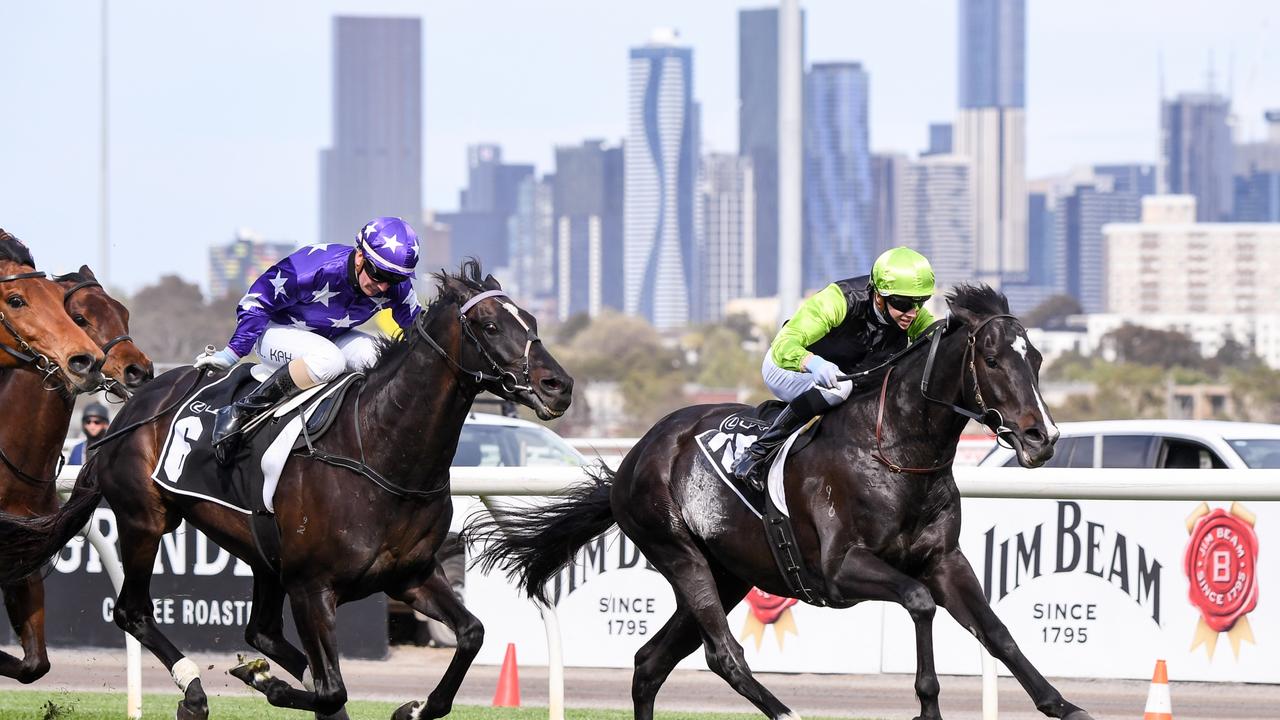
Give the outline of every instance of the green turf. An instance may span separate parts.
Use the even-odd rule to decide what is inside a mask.
[[[124,717],[124,695],[118,693],[6,691],[0,693],[0,720],[119,720]],[[308,713],[272,708],[260,697],[211,697],[210,702],[210,720],[264,720],[281,719],[304,720],[313,716]],[[546,720],[547,712],[545,708],[502,709],[471,706],[456,706],[449,717],[459,720]],[[169,695],[144,695],[144,720],[172,720],[179,697],[176,693]],[[398,705],[393,703],[353,701],[347,707],[351,720],[386,720]],[[664,712],[659,711],[656,720],[758,720],[763,716],[756,714],[721,713]],[[566,712],[566,720],[631,720],[632,712],[621,710],[571,709]]]

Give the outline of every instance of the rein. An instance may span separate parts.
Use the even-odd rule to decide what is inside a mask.
[[[982,424],[993,432],[998,439],[1013,432],[998,409],[987,407],[983,399],[977,377],[975,362],[977,336],[988,324],[997,319],[1005,318],[1018,322],[1015,316],[1008,314],[997,314],[987,318],[968,334],[965,349],[961,359],[961,382],[963,387],[966,366],[973,381],[975,402],[982,413],[977,413],[949,401],[933,397],[929,393],[929,385],[938,351],[945,328],[937,328],[946,321],[939,321],[928,329],[930,347],[921,381],[921,394],[928,401],[947,407],[956,413]],[[917,468],[901,466],[888,460],[882,446],[882,434],[889,378],[894,367],[889,367],[883,379],[878,405],[875,434],[876,440],[876,449],[871,456],[894,473],[926,475],[935,473],[951,466],[955,456],[938,466]],[[892,362],[921,343],[914,343],[877,368]]]
[[[65,291],[63,299],[64,308],[70,314],[70,300],[73,295],[80,290],[93,287],[102,288],[101,284],[95,280],[85,280],[77,283]],[[109,391],[118,391],[127,399],[131,394],[122,384],[110,378],[105,378],[102,384],[102,389]],[[126,341],[132,342],[133,338],[127,334],[122,334],[106,342],[101,348],[105,358],[116,345]],[[51,279],[57,283],[71,279],[71,274],[55,276]]]
[[[49,386],[49,381],[56,375],[62,374],[62,370],[58,364],[33,348],[10,322],[4,312],[0,309],[0,324],[13,338],[17,344],[16,349],[7,345],[0,345],[0,348],[21,362],[34,365],[36,369],[44,375],[43,384],[46,390],[57,390],[58,385]],[[41,271],[34,271],[0,276],[0,283],[24,279],[47,278],[46,273]]]

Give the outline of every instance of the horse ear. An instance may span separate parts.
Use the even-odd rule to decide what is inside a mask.
[[[92,270],[86,265],[82,265],[80,269],[79,268],[79,273],[89,280],[95,280],[96,282],[96,277]]]
[[[501,289],[501,285],[492,274],[487,274],[483,282],[483,283],[487,288],[497,290]]]
[[[971,326],[976,325],[978,321],[977,316],[967,309],[949,300],[948,305],[951,317],[958,319],[967,326]]]

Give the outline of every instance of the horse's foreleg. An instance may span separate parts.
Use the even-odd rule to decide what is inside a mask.
[[[892,601],[901,604],[909,613],[915,626],[917,661],[915,689],[921,704],[921,714],[917,720],[938,720],[941,716],[938,703],[939,685],[935,670],[932,633],[932,622],[937,607],[927,587],[919,581],[897,570],[866,550],[856,548],[849,551],[830,579],[829,586],[837,601],[875,600]]]
[[[1091,716],[1080,708],[1064,700],[1060,693],[1048,682],[1023,654],[1007,629],[987,603],[981,586],[968,561],[957,549],[943,557],[925,579],[939,601],[959,624],[971,632],[984,646],[991,655],[1005,664],[1036,704],[1037,708],[1047,716],[1072,720],[1091,720]]]
[[[437,565],[426,583],[398,594],[398,598],[410,605],[413,609],[445,624],[456,634],[456,646],[454,654],[442,678],[425,703],[415,701],[404,704],[392,715],[393,720],[439,718],[448,715],[466,673],[483,643],[484,629],[480,621],[465,608],[453,590],[441,567]]]
[[[304,647],[308,665],[314,674],[314,691],[293,688],[286,682],[271,675],[268,663],[260,659],[242,662],[230,670],[231,674],[264,694],[272,706],[311,711],[319,715],[328,716],[340,713],[347,700],[347,693],[340,674],[335,634],[336,616],[336,598],[331,588],[323,587],[318,589],[302,588],[290,593],[291,607],[299,635]]]
[[[44,676],[50,669],[44,633],[44,594],[43,579],[38,572],[2,589],[5,604],[10,621],[23,649],[23,658],[18,658],[0,651],[0,675],[13,678],[24,684],[30,683]]]

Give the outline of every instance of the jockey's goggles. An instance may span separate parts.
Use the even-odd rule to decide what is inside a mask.
[[[898,311],[904,313],[919,309],[922,305],[930,299],[930,296],[922,297],[913,297],[898,295],[890,295],[885,297],[885,301],[889,306]]]
[[[387,283],[391,285],[395,285],[407,279],[407,276],[397,274],[388,272],[378,267],[370,260],[366,258],[364,264],[364,272],[374,281],[380,283]]]

